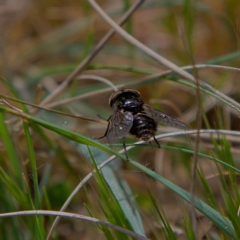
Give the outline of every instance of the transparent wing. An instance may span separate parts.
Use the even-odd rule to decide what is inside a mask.
[[[115,142],[119,139],[125,137],[129,132],[133,124],[133,115],[129,112],[123,112],[118,110],[114,112],[114,113],[109,120],[109,123],[108,128],[106,134],[106,136],[109,142]]]
[[[144,104],[143,107],[145,113],[157,123],[160,123],[166,126],[168,126],[181,129],[188,129],[188,126],[184,123],[175,118],[173,118],[157,110],[152,108],[146,104]]]

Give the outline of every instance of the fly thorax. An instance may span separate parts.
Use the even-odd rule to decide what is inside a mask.
[[[141,99],[133,98],[123,98],[125,99],[121,99],[121,101],[119,103],[119,107],[120,109],[124,109],[124,111],[128,111],[134,114],[141,111],[142,109],[143,101],[142,103]]]

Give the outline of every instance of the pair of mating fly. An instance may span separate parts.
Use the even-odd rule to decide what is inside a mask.
[[[112,94],[109,100],[109,104],[113,109],[113,114],[108,120],[108,126],[104,135],[98,139],[106,137],[109,142],[111,143],[115,142],[121,138],[123,139],[123,144],[127,158],[128,158],[126,150],[125,139],[124,137],[129,133],[135,136],[141,140],[148,142],[152,138],[154,139],[160,149],[160,145],[155,136],[156,132],[158,123],[168,126],[183,129],[188,129],[188,126],[184,123],[161,112],[152,108],[146,104],[142,100],[139,92],[135,90],[131,89],[124,89],[116,92]]]

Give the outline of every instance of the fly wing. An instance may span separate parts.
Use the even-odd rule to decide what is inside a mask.
[[[156,123],[160,123],[166,126],[182,129],[186,129],[185,130],[189,128],[186,124],[182,122],[175,118],[173,118],[157,110],[152,108],[146,104],[144,104],[143,107],[144,111],[146,114],[148,116],[153,119]]]
[[[108,141],[112,143],[117,141],[117,140],[126,136],[129,132],[133,124],[133,115],[129,112],[125,112],[118,110],[114,112],[114,113],[109,120],[109,123],[106,135]]]

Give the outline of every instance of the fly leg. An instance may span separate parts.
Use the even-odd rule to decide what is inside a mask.
[[[123,145],[126,157],[129,162],[129,158],[127,153],[125,141],[125,137],[123,137]]]
[[[156,136],[153,137],[158,146],[158,148],[161,148],[159,143],[155,137]]]
[[[110,125],[108,121],[108,125],[106,130],[103,136],[96,138],[95,136],[94,139],[101,139],[106,137],[109,129],[109,125]]]

